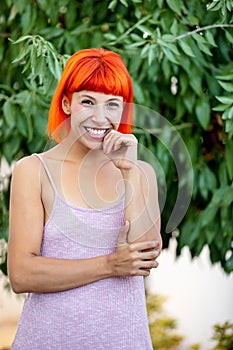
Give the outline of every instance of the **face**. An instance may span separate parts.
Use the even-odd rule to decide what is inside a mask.
[[[70,114],[71,118],[71,130],[78,142],[80,142],[89,149],[102,149],[102,142],[107,133],[114,129],[117,130],[119,126],[123,110],[123,97],[121,96],[110,95],[91,91],[80,91],[72,94],[71,103],[65,95],[63,98],[62,105],[65,113]]]

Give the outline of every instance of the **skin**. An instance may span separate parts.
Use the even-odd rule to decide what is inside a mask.
[[[47,162],[52,161],[61,175],[62,192],[68,202],[84,208],[99,208],[108,206],[117,201],[124,193],[126,198],[125,215],[125,223],[120,232],[117,249],[111,254],[87,259],[59,259],[40,256],[40,252],[44,225],[48,219],[52,209],[54,196],[53,191],[43,191],[43,184],[41,176],[43,170],[40,160],[34,156],[25,157],[17,163],[14,169],[11,185],[10,218],[8,256],[8,269],[12,288],[16,293],[29,292],[56,292],[71,289],[109,277],[126,276],[148,276],[151,269],[158,266],[157,258],[161,251],[160,223],[156,179],[153,169],[147,164],[137,160],[137,139],[132,135],[124,135],[117,131],[124,105],[122,97],[87,91],[73,93],[71,101],[64,95],[62,105],[65,113],[70,117],[71,129],[67,138],[52,149],[41,154]],[[87,131],[101,129],[107,130],[101,137]],[[94,185],[90,189],[90,183]]]

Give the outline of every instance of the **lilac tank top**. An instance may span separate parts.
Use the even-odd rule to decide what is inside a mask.
[[[11,350],[152,350],[152,346],[149,331],[145,300],[145,294],[143,276],[133,277],[113,277],[105,279],[83,286],[62,292],[48,293],[29,293],[24,303],[23,309],[14,341]],[[106,208],[96,209],[81,208],[66,202],[58,192],[45,162],[41,156],[35,155],[41,160],[54,191],[54,200],[52,212],[44,228],[41,250],[42,256],[66,259],[85,259],[111,253],[115,250],[120,229],[123,224],[124,212],[124,201],[122,200]]]

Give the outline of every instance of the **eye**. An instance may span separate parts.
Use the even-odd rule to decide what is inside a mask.
[[[108,103],[108,106],[112,108],[119,108],[120,106],[121,105],[117,102],[114,102],[112,101]]]
[[[93,106],[94,104],[92,100],[88,99],[85,99],[81,101],[81,103],[82,105]]]

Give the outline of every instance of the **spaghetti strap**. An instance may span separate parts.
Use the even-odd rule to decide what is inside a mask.
[[[53,180],[51,174],[47,165],[45,161],[42,156],[36,153],[33,153],[33,155],[37,157],[41,162],[47,175],[52,187],[54,191],[54,193],[57,193],[57,190]]]

